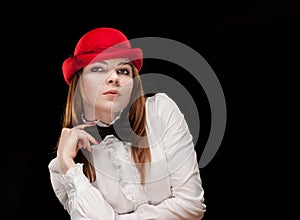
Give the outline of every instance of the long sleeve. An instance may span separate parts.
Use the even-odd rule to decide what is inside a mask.
[[[134,213],[118,216],[117,219],[122,220],[144,220],[148,219],[157,220],[200,220],[203,218],[206,207],[204,203],[204,192],[202,186],[196,154],[192,140],[192,138],[183,115],[180,111],[177,106],[169,97],[164,94],[157,94],[152,103],[148,103],[154,110],[156,119],[151,121],[159,122],[160,131],[159,132],[163,138],[161,140],[164,147],[168,167],[172,193],[172,197],[156,205],[144,204],[138,207]]]
[[[59,173],[56,161],[56,157],[50,161],[48,166],[50,173],[50,177],[53,189],[57,197],[64,207],[68,212],[72,220],[81,220],[85,219],[94,220],[98,220],[101,216],[101,219],[111,220],[115,219],[115,215],[114,211],[110,205],[105,201],[100,191],[91,184],[84,174],[82,168],[82,164],[77,164],[73,167],[68,170],[66,174],[62,175]]]

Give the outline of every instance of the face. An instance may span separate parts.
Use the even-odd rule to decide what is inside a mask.
[[[83,97],[84,103],[84,107],[85,115],[87,119],[99,119],[105,114],[109,114],[113,116],[125,108],[129,101],[131,94],[133,86],[133,69],[128,58],[119,58],[117,59],[106,60],[99,62],[93,63],[85,67],[81,76],[80,80],[81,86],[80,86]]]

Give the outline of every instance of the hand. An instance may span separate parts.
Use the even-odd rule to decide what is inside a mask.
[[[91,135],[84,130],[84,128],[89,126],[93,126],[96,124],[92,123],[88,123],[90,124],[83,124],[76,126],[72,128],[64,128],[62,129],[58,147],[57,154],[58,163],[60,171],[62,174],[66,173],[68,169],[74,165],[75,165],[74,159],[78,152],[81,148],[88,150],[90,152],[92,151],[91,144],[98,144],[98,141]]]

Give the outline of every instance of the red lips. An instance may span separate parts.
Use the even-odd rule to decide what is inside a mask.
[[[110,94],[115,95],[119,94],[118,90],[109,90],[105,92],[102,94],[106,95]]]

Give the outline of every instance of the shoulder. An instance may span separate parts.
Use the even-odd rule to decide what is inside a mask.
[[[177,112],[180,113],[180,111],[175,101],[165,93],[156,93],[152,95],[147,97],[146,100],[146,107],[147,111],[153,113],[160,114],[165,115],[163,114],[168,114],[168,115],[173,112]]]
[[[173,99],[169,97],[166,93],[156,93],[154,94],[153,94],[146,96],[146,104],[153,103],[151,104],[160,105],[175,105],[176,107],[176,104]]]

